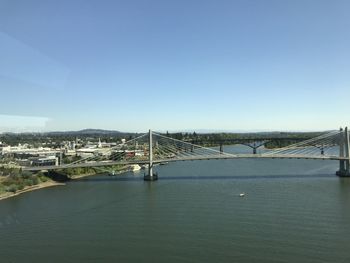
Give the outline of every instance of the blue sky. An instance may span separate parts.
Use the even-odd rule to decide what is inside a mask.
[[[273,1],[269,0],[191,1],[142,0],[114,1],[36,1],[0,0],[0,131],[13,130],[74,130],[86,128],[114,129],[123,131],[170,130],[197,130],[202,129],[225,130],[313,130],[334,129],[350,123],[350,1],[312,0]]]

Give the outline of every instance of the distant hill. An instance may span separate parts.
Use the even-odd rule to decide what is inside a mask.
[[[111,130],[95,129],[82,129],[84,130],[74,131],[58,131],[46,132],[42,134],[55,135],[65,135],[63,134],[70,135],[74,135],[72,134],[81,135],[92,135],[99,134],[104,135],[123,134],[128,134],[130,133],[125,133],[118,131]]]
[[[12,132],[8,132],[0,133],[0,135],[16,136],[20,136],[18,135],[25,136],[86,136],[125,136],[132,135],[138,133],[126,132],[122,132],[114,130],[94,129],[82,129],[84,130],[72,131],[59,131],[37,132],[18,132],[20,133]]]
[[[59,131],[37,132],[6,132],[0,133],[2,136],[6,135],[10,136],[23,135],[31,135],[35,136],[39,135],[56,136],[99,136],[97,135],[104,136],[125,136],[138,134],[142,134],[144,133],[126,132],[122,132],[114,130],[94,129],[82,129],[84,130],[72,131]],[[255,131],[233,130],[223,130],[203,129],[199,129],[194,131],[198,134],[227,134],[250,135],[266,135],[281,136],[295,134],[310,134],[314,133],[329,132],[327,131]],[[192,134],[194,130],[182,130],[177,131],[169,131],[170,134],[179,133],[185,134],[186,133]],[[166,133],[163,131],[157,131],[161,133]]]

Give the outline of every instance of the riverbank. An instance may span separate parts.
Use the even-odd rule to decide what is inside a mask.
[[[70,178],[71,180],[75,180],[87,177],[101,174],[102,175],[107,173],[111,173],[112,172],[105,170],[107,171],[98,171],[98,170],[94,172],[82,173],[84,174],[71,175]],[[127,166],[121,167],[119,166],[114,168],[116,168],[113,173],[115,175],[117,175],[131,171],[129,166]]]
[[[72,175],[68,175],[63,173],[57,173],[54,175],[52,174],[48,176],[52,179],[45,177],[46,178],[44,182],[39,180],[39,183],[32,185],[28,186],[24,186],[23,189],[19,189],[14,191],[7,191],[1,192],[0,190],[0,200],[3,200],[9,198],[14,197],[27,192],[38,190],[45,188],[57,186],[62,186],[66,184],[65,182],[71,180],[78,180],[86,177],[93,176],[100,174],[106,174],[105,172],[103,173],[99,172],[95,170],[93,171],[89,170],[89,171],[85,173]],[[117,175],[130,171],[130,167],[118,167],[119,170],[114,172],[115,175]],[[6,177],[2,178],[0,176],[0,187],[6,178]],[[58,180],[53,179],[57,177],[57,176],[58,174],[59,180]]]
[[[17,196],[21,194],[33,191],[38,190],[45,188],[57,186],[63,186],[67,184],[63,182],[57,182],[53,180],[49,180],[51,181],[42,182],[36,185],[29,186],[25,186],[22,190],[18,190],[15,192],[0,192],[0,201],[6,199]],[[86,177],[90,176],[97,175],[97,173],[89,173],[87,174],[83,174],[72,177],[71,180],[77,180]]]
[[[61,186],[66,184],[52,181],[48,181],[37,184],[38,185],[28,186],[24,187],[24,189],[16,191],[17,192],[8,192],[0,193],[0,200],[2,200],[13,197],[17,196],[24,193],[41,189],[56,186]]]

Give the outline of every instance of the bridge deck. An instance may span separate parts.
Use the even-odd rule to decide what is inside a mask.
[[[338,161],[343,160],[347,160],[350,158],[335,156],[316,156],[294,155],[274,155],[252,154],[241,154],[235,155],[222,154],[218,155],[198,156],[182,158],[178,158],[156,159],[152,161],[156,164],[159,163],[169,162],[184,161],[209,160],[221,160],[249,158],[254,159],[262,158],[269,159],[296,159],[319,160],[333,160]],[[96,167],[118,165],[125,165],[138,164],[142,165],[150,163],[148,160],[132,159],[133,160],[115,161],[91,162],[81,163],[69,164],[54,166],[40,166],[26,167],[22,167],[22,170],[29,171],[52,170],[62,169],[67,168],[92,167]]]

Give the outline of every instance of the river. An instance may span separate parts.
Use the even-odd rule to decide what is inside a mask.
[[[253,159],[234,160],[219,160],[178,162],[156,167],[160,180],[151,183],[143,181],[143,171],[112,177],[101,175],[70,182],[65,185],[27,193],[0,202],[0,262],[192,262],[350,262],[350,178],[339,178],[334,175],[339,166],[336,161]],[[229,151],[233,152],[238,148],[228,147]],[[245,193],[245,197],[239,197],[239,193]]]

